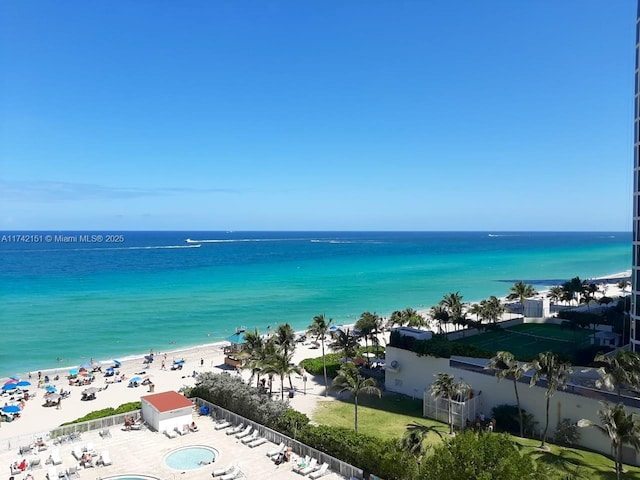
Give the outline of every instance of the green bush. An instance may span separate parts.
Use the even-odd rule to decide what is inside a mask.
[[[395,347],[400,348],[414,352],[419,356],[431,356],[441,358],[449,358],[453,355],[474,357],[479,358],[491,358],[495,352],[485,350],[472,345],[468,345],[450,341],[443,335],[435,335],[429,340],[419,340],[392,330],[389,345]]]
[[[315,357],[317,358],[304,359],[300,364],[308,373],[314,376],[324,375],[323,370],[323,364],[322,357]],[[341,366],[340,359],[342,358],[340,354],[333,353],[331,354],[326,354],[325,357],[327,372],[327,376],[332,378],[338,375],[337,373]]]
[[[517,406],[515,405],[502,404],[497,406],[492,409],[492,417],[495,421],[495,431],[506,432],[516,435],[520,435],[519,415]],[[528,432],[532,433],[537,422],[536,422],[533,415],[526,412],[526,410],[522,409],[523,415],[524,431],[526,436]]]
[[[94,420],[111,416],[129,412],[139,410],[141,409],[141,402],[139,401],[126,403],[121,405],[115,409],[111,407],[91,412],[83,417],[77,419],[66,423],[62,424],[62,426]]]

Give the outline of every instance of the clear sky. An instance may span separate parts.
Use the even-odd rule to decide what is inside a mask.
[[[281,1],[203,0],[112,2],[22,0],[0,2],[0,230],[48,229],[175,230],[631,230],[635,0],[484,0],[363,0]]]

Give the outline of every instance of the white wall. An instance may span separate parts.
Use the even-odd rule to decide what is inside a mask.
[[[158,416],[158,431],[162,432],[166,430],[173,431],[177,426],[181,431],[184,425],[189,425],[192,421],[192,407],[186,407],[184,408],[167,412],[161,412]]]
[[[450,359],[438,358],[427,356],[420,357],[413,352],[393,347],[387,347],[386,356],[387,365],[396,359],[399,367],[395,372],[387,371],[385,375],[385,386],[387,390],[422,399],[423,393],[429,388],[437,373],[447,373],[454,376],[456,381],[462,380],[470,385],[477,392],[481,392],[481,410],[489,417],[493,407],[503,404],[516,404],[513,382],[509,380],[497,381],[496,377],[449,366]],[[597,411],[602,407],[597,400],[579,395],[559,391],[550,399],[548,438],[552,437],[559,420],[568,418],[574,423],[583,418],[599,422]],[[545,389],[537,386],[531,387],[524,383],[517,383],[522,408],[532,415],[538,423],[537,428],[541,433],[545,427],[546,404]],[[608,455],[610,451],[610,439],[593,428],[580,429],[581,437],[579,445],[601,452]],[[625,457],[626,462],[638,465],[635,454],[631,458]],[[625,407],[630,411],[640,414],[640,410]],[[453,357],[461,360],[465,357]]]

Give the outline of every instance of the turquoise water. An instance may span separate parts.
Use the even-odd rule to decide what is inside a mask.
[[[154,477],[141,475],[137,475],[133,476],[129,474],[122,476],[117,476],[103,477],[102,480],[161,480],[157,478],[159,477]]]
[[[78,365],[92,357],[103,360],[214,342],[230,336],[239,325],[262,330],[287,321],[298,331],[307,327],[314,316],[323,313],[338,323],[352,323],[366,310],[385,315],[405,307],[427,308],[438,302],[445,293],[459,291],[466,301],[480,300],[491,295],[504,296],[515,281],[523,280],[542,288],[577,276],[588,279],[631,269],[631,233],[449,232],[127,232],[107,244],[105,232],[101,242],[90,242],[77,236],[78,242],[56,241],[52,232],[29,232],[35,243],[0,233],[0,318],[4,327],[0,340],[0,377],[30,370]],[[71,238],[82,233],[64,232]]]
[[[178,470],[190,470],[200,468],[204,465],[200,462],[213,462],[218,456],[218,452],[214,449],[204,446],[189,446],[174,451],[167,454],[164,460],[168,467]]]

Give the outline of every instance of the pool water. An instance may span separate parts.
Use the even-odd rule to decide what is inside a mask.
[[[210,447],[199,445],[201,446],[194,446],[184,447],[173,451],[167,454],[164,460],[166,465],[171,468],[178,470],[187,470],[200,468],[204,466],[203,462],[211,462],[219,456],[218,452],[214,449]]]
[[[127,474],[119,476],[103,477],[102,480],[161,480],[156,477],[148,476],[144,475],[128,474]]]

